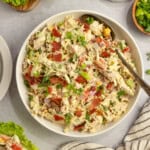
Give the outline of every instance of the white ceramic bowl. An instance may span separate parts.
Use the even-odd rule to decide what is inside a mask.
[[[61,13],[58,14],[51,17],[44,21],[39,25],[31,32],[25,41],[20,51],[17,62],[16,69],[16,77],[18,90],[22,101],[28,111],[35,120],[48,129],[57,133],[60,134],[72,137],[87,137],[96,135],[101,134],[107,131],[108,131],[117,125],[128,115],[129,115],[134,107],[138,99],[140,91],[140,89],[141,88],[137,87],[137,91],[134,98],[129,102],[129,107],[127,111],[118,121],[108,124],[106,127],[99,131],[95,133],[80,133],[74,132],[64,133],[62,127],[58,125],[34,115],[30,113],[30,109],[28,105],[28,101],[27,90],[24,84],[22,74],[22,63],[26,52],[25,48],[28,41],[31,36],[32,35],[41,28],[48,22],[51,24],[55,23],[64,19],[64,17],[68,15],[72,15],[76,17],[78,17],[84,14],[91,14],[101,19],[105,22],[111,26],[114,31],[116,35],[116,38],[123,39],[125,39],[130,47],[131,47],[131,51],[133,56],[134,61],[135,61],[138,72],[142,78],[143,74],[143,71],[141,57],[139,50],[135,42],[135,41],[129,32],[119,24],[115,21],[99,13],[87,10],[75,10],[73,11],[69,11]]]

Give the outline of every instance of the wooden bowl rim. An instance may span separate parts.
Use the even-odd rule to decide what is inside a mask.
[[[18,11],[22,12],[26,12],[30,11],[37,6],[40,1],[40,0],[29,0],[29,1],[26,2],[29,3],[27,2],[31,3],[29,2],[33,1],[32,5],[30,7],[26,7],[26,8],[24,7],[28,4],[23,5],[19,6],[16,6],[10,5]]]
[[[147,35],[150,35],[150,32],[146,32],[143,27],[138,24],[140,23],[138,23],[135,15],[137,2],[140,0],[135,0],[133,4],[132,11],[132,15],[133,21],[137,28],[142,32]]]

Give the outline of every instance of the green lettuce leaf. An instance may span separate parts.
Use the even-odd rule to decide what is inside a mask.
[[[38,150],[38,148],[33,144],[32,143],[30,140],[28,140],[24,133],[24,131],[22,127],[12,122],[6,122],[8,123],[1,122],[0,125],[0,134],[9,135],[7,136],[12,136],[16,135],[18,136],[20,140],[22,145],[28,150]]]

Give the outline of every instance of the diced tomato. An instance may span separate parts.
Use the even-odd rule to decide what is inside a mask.
[[[92,102],[89,108],[89,111],[92,111],[94,109],[100,104],[101,100],[100,98],[95,98]]]
[[[129,47],[127,47],[123,49],[122,52],[124,53],[129,51],[130,50]]]
[[[109,53],[106,51],[105,51],[101,53],[101,56],[105,58],[110,57],[110,53]]]
[[[61,33],[55,28],[53,28],[52,33],[53,36],[57,37],[61,37]]]
[[[112,90],[114,83],[113,82],[109,82],[106,87],[108,90]]]
[[[53,84],[61,84],[62,86],[66,86],[67,84],[66,80],[63,79],[59,77],[55,76],[54,76],[50,78],[50,83]]]
[[[53,97],[49,99],[51,100],[49,101],[51,101],[55,103],[60,106],[61,104],[62,98],[58,97]]]
[[[12,150],[22,150],[22,147],[16,144],[14,144],[11,146]]]
[[[84,31],[87,32],[90,28],[90,26],[86,23],[84,23]]]
[[[56,121],[61,121],[65,119],[63,117],[58,115],[54,115],[55,122]]]
[[[81,76],[79,75],[75,80],[77,81],[75,82],[82,83],[86,83],[87,82],[86,79],[85,79]]]
[[[103,41],[102,38],[98,37],[94,40],[98,43],[101,43]]]
[[[56,51],[60,50],[61,46],[61,43],[59,42],[54,41],[52,44],[52,50],[53,52]]]
[[[52,87],[48,87],[48,91],[50,95],[52,92]]]
[[[82,111],[78,109],[78,110],[75,111],[75,115],[78,117],[80,117],[82,115]]]
[[[53,61],[60,62],[62,61],[62,54],[60,53],[56,54],[53,54],[48,56],[49,59],[50,57]]]
[[[84,128],[85,122],[82,123],[82,124],[75,126],[74,127],[74,131],[80,131]]]

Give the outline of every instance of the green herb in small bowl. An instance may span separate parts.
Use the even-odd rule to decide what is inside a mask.
[[[29,11],[33,9],[39,2],[39,0],[4,0],[2,1],[10,5],[14,8],[19,11]]]
[[[138,29],[144,33],[148,35],[150,35],[150,0],[135,0],[134,4],[133,5],[132,14],[133,20]]]

